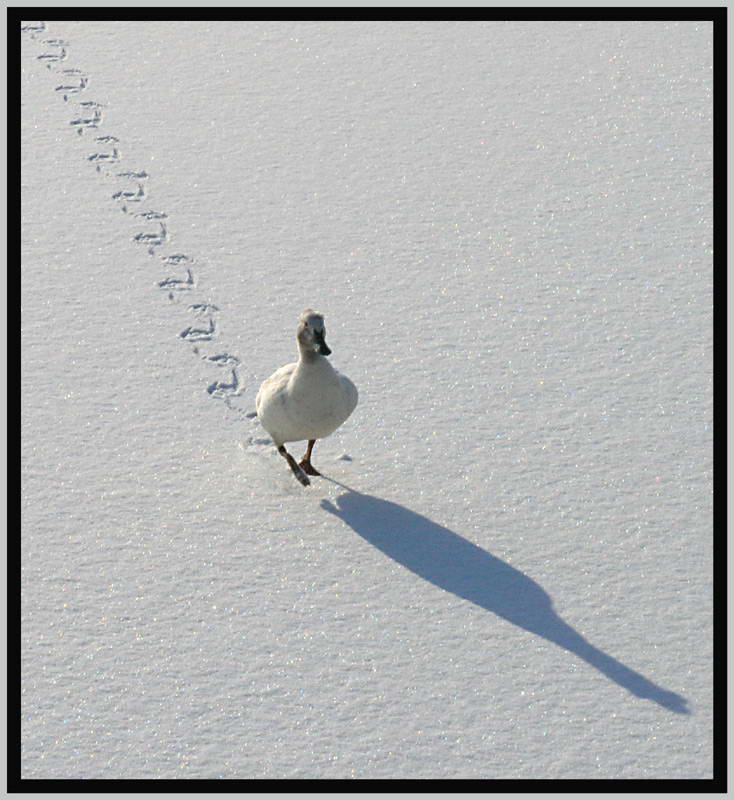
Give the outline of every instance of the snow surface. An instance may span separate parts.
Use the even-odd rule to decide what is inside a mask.
[[[712,776],[712,219],[712,27],[710,23],[330,22],[67,22],[22,32],[23,778],[706,778]],[[333,363],[357,383],[361,404],[341,430],[315,446],[313,461],[327,477],[299,486],[251,414],[259,382],[295,355],[296,318],[308,305],[325,313]]]

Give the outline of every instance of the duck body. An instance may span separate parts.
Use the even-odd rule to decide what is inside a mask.
[[[261,423],[271,436],[276,446],[288,442],[326,438],[343,424],[355,409],[358,399],[357,389],[350,379],[336,371],[324,356],[316,354],[315,358],[305,362],[301,361],[283,366],[262,384],[256,399],[256,410]]]
[[[327,437],[343,424],[355,409],[358,401],[358,391],[351,380],[334,369],[326,357],[332,351],[326,346],[323,317],[309,309],[302,314],[298,331],[299,360],[278,369],[261,385],[256,400],[256,411],[261,423],[270,435],[279,451],[287,460],[297,478],[305,485],[309,483],[304,473],[318,475],[310,463],[310,456],[315,440]],[[307,453],[301,463],[294,468],[295,462],[283,447],[286,442],[307,440],[309,444]]]

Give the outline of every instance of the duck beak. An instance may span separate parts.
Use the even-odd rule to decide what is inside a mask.
[[[314,338],[317,345],[317,352],[324,356],[328,356],[332,352],[325,342],[324,335],[322,332],[314,332]]]

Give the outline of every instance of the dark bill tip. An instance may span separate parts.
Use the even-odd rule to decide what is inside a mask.
[[[315,331],[314,334],[315,341],[317,345],[317,350],[319,354],[326,356],[330,355],[331,351],[325,342],[324,331]]]

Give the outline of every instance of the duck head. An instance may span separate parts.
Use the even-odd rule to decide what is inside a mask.
[[[306,352],[315,352],[326,357],[331,354],[330,348],[326,345],[325,338],[325,329],[323,316],[310,309],[306,309],[301,315],[299,325],[297,337],[300,345]]]

